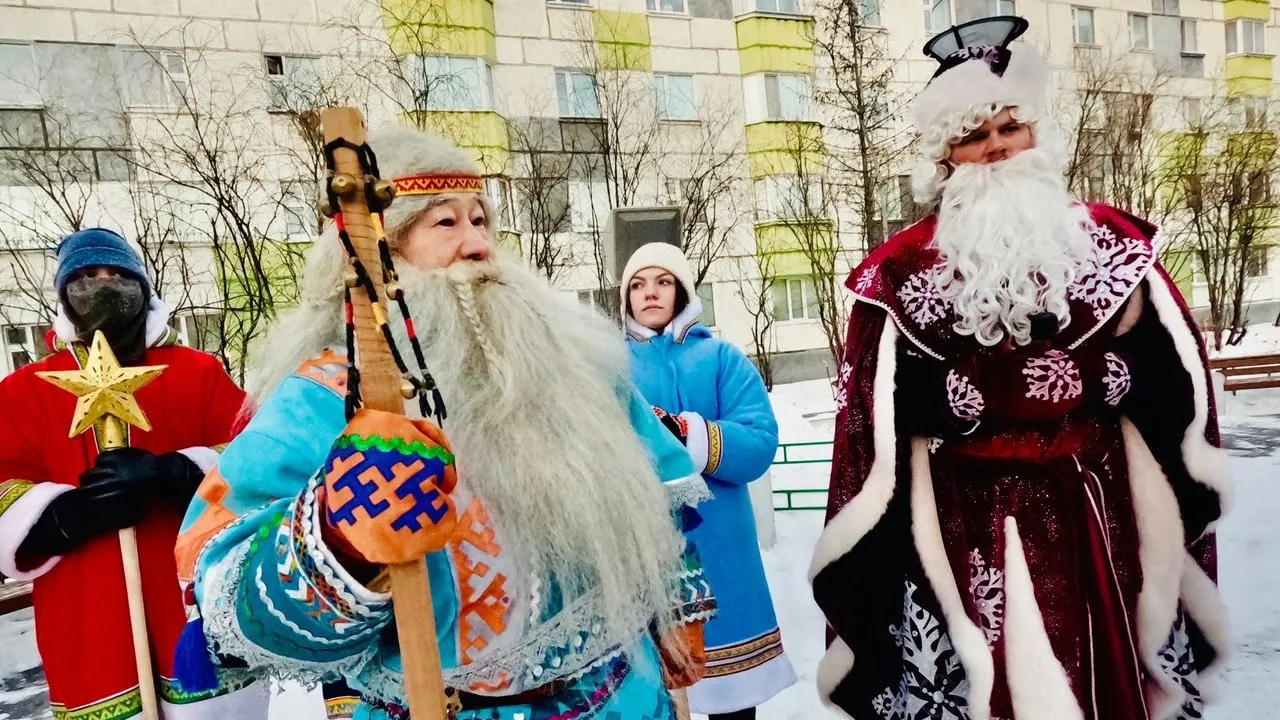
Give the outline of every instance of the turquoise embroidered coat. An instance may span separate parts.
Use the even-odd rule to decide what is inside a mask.
[[[238,659],[269,675],[311,683],[342,679],[363,696],[354,711],[356,720],[393,720],[404,716],[401,669],[390,597],[358,584],[323,543],[316,490],[322,480],[316,472],[344,426],[345,356],[326,351],[282,383],[225,451],[188,513],[178,548],[180,574],[188,574],[210,643],[220,657]],[[595,715],[623,720],[657,720],[673,717],[654,642],[648,633],[639,634],[627,645],[604,646],[586,621],[545,624],[562,611],[573,621],[573,601],[566,611],[556,591],[533,582],[530,593],[516,593],[506,581],[519,572],[502,554],[502,530],[491,525],[482,502],[466,496],[465,477],[459,488],[459,532],[447,548],[426,557],[440,651],[448,686],[484,695],[515,695],[557,680],[567,681],[563,691],[538,703],[460,713],[459,720],[547,720]],[[648,448],[675,507],[696,501],[707,492],[685,451],[656,420],[647,402],[628,386],[631,421]],[[714,612],[714,600],[690,551],[682,584],[685,594],[674,613],[678,621],[702,620]],[[532,641],[521,631],[541,623]]]

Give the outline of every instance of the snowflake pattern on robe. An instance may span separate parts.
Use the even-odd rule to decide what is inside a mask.
[[[1099,226],[1092,229],[1093,247],[1090,256],[1081,263],[1076,278],[1068,292],[1070,299],[1082,301],[1090,306],[1097,320],[1104,320],[1141,280],[1150,264],[1151,252],[1145,243],[1137,239],[1117,237],[1109,228]]]
[[[1171,630],[1169,642],[1158,654],[1162,673],[1171,678],[1187,693],[1187,698],[1174,720],[1203,720],[1205,701],[1195,682],[1199,678],[1195,666],[1194,654],[1186,628],[1186,614],[1180,610],[1176,621]]]
[[[888,687],[871,702],[873,707],[882,720],[969,720],[967,705],[968,681],[949,638],[934,615],[916,603],[913,596],[918,587],[908,580],[905,584],[903,618],[901,626],[890,626],[889,631],[898,647],[902,649],[903,675],[897,688]]]
[[[969,421],[974,421],[979,418],[985,407],[985,401],[982,395],[967,376],[960,375],[954,369],[949,371],[946,380],[946,389],[949,406],[953,413],[959,418]]]
[[[841,366],[839,373],[838,387],[835,394],[835,411],[838,413],[842,412],[848,405],[848,384],[853,371],[852,365],[846,361]]]
[[[877,279],[878,271],[878,266],[871,266],[864,269],[859,275],[855,283],[854,291],[858,294],[864,296]]]
[[[995,567],[988,567],[979,550],[975,549],[969,555],[970,573],[969,591],[979,615],[979,621],[989,647],[993,648],[1000,637],[1004,619],[1004,573]]]
[[[1103,380],[1106,390],[1106,402],[1113,407],[1118,406],[1131,387],[1131,377],[1127,363],[1115,353],[1108,352],[1104,356],[1107,372]]]
[[[937,279],[937,268],[930,268],[911,275],[899,291],[898,296],[907,312],[915,323],[921,327],[926,327],[945,317],[949,311],[949,302],[943,298]]]
[[[1059,350],[1050,350],[1044,356],[1028,360],[1023,372],[1027,379],[1027,398],[1038,399],[1055,403],[1076,398],[1082,394],[1083,386],[1079,369],[1066,353]]]

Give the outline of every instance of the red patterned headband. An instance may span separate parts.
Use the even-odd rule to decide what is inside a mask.
[[[431,195],[445,193],[467,193],[484,194],[484,182],[482,177],[469,175],[439,175],[427,174],[393,179],[397,196],[420,195]]]

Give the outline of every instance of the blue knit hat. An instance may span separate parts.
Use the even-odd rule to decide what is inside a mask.
[[[115,268],[133,275],[149,290],[149,283],[141,258],[130,246],[123,236],[111,230],[100,228],[91,228],[72,233],[61,241],[56,251],[57,267],[55,286],[60,293],[75,272],[90,267],[104,266]]]

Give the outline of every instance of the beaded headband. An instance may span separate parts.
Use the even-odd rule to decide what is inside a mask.
[[[482,177],[470,175],[444,175],[428,174],[393,179],[397,196],[423,195],[431,195],[445,193],[467,193],[484,194],[484,182]]]

